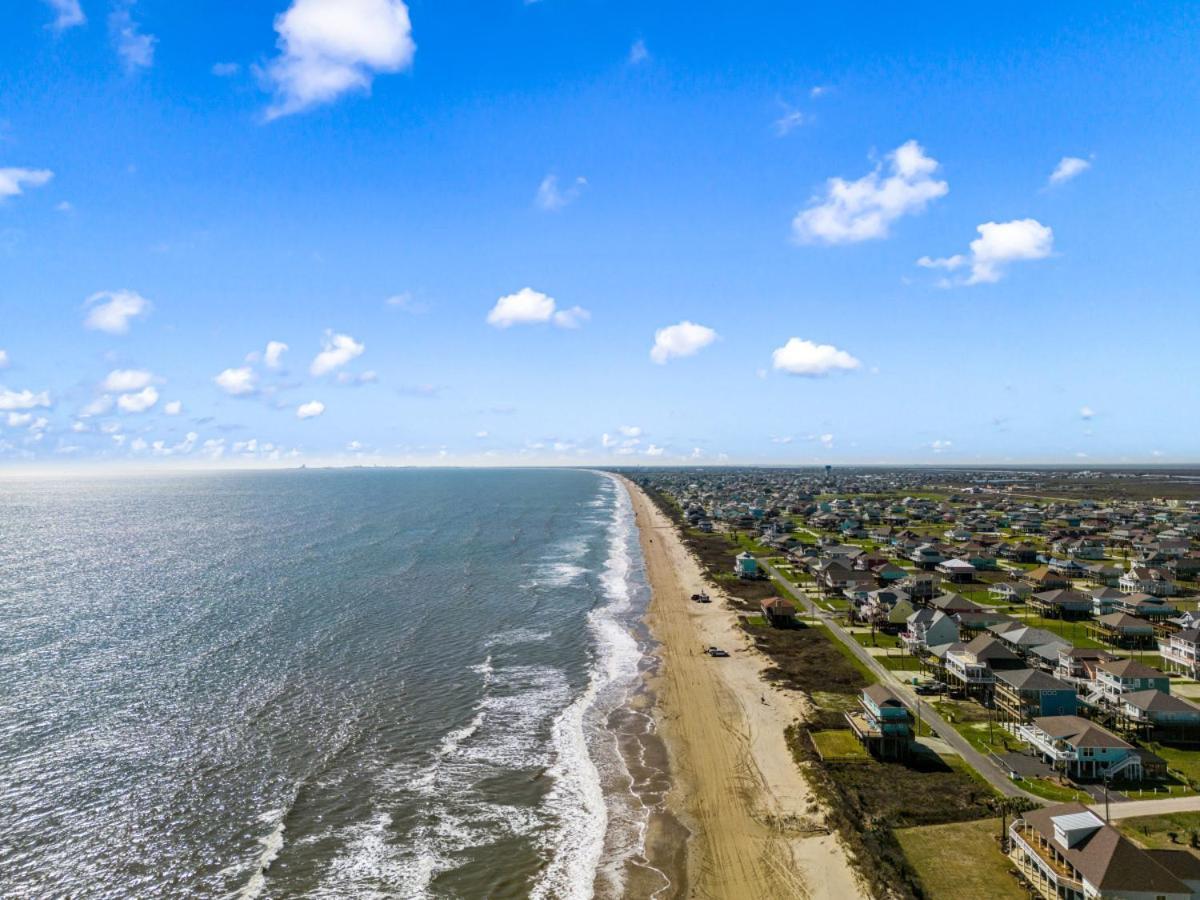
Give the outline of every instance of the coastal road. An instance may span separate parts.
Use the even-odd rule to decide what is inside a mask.
[[[775,566],[760,558],[759,562],[776,580],[784,585],[805,607],[808,613],[816,618],[840,641],[885,685],[897,693],[909,707],[914,709],[936,734],[948,744],[993,787],[1004,796],[1025,798],[1040,805],[1045,805],[1047,801],[1017,787],[1004,772],[978,751],[934,709],[920,700],[911,687],[905,684],[868,653],[866,649],[824,609],[807,597],[806,591],[783,575]]]
[[[973,748],[960,733],[927,704],[922,702],[915,692],[869,654],[865,648],[824,609],[810,599],[803,587],[791,581],[766,560],[759,558],[759,563],[803,604],[810,615],[814,616],[888,687],[897,692],[911,708],[919,710],[921,717],[935,733],[953,747],[978,774],[1005,796],[1025,798],[1040,805],[1047,805],[1051,802],[1020,789],[1008,778],[1007,773],[986,756]],[[1200,811],[1200,795],[1152,800],[1132,800],[1112,801],[1109,805],[1110,817],[1114,819],[1182,812]],[[1090,807],[1103,817],[1106,805],[1101,803]]]

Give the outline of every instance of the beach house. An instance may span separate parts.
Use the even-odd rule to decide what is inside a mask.
[[[1175,697],[1158,690],[1145,690],[1123,694],[1118,705],[1118,726],[1123,729],[1134,731],[1142,736],[1162,740],[1186,740],[1193,741],[1200,732],[1200,707],[1180,698]]]
[[[741,579],[752,580],[760,577],[760,572],[758,562],[753,555],[748,552],[744,552],[737,555],[735,559],[734,573]]]
[[[1016,867],[1019,879],[1038,897],[1048,900],[1194,900],[1200,895],[1200,859],[1185,850],[1143,850],[1081,803],[1069,803],[1029,811],[1013,821],[1008,832],[1008,854]]]
[[[952,646],[945,656],[944,665],[950,687],[978,699],[986,705],[990,703],[997,670],[1009,670],[1026,668],[1021,659],[992,635],[982,634],[965,645]]]
[[[905,758],[911,750],[912,730],[912,717],[908,709],[896,694],[886,686],[877,683],[864,688],[859,698],[859,708],[845,713],[845,717],[853,733],[873,755],[883,759]]]
[[[1164,666],[1168,671],[1186,675],[1194,679],[1200,676],[1200,629],[1194,628],[1185,629],[1158,640],[1158,645]]]
[[[774,628],[787,628],[795,624],[796,618],[796,606],[788,600],[778,597],[771,597],[761,602],[761,608],[765,621]]]
[[[1114,705],[1119,702],[1123,694],[1148,690],[1157,690],[1168,694],[1170,689],[1170,679],[1165,673],[1130,658],[1119,658],[1099,663],[1088,699],[1090,703],[1098,699]]]
[[[1155,633],[1154,625],[1147,620],[1121,612],[1114,612],[1100,617],[1088,624],[1089,634],[1095,639],[1118,647],[1143,648],[1152,646]]]
[[[921,655],[928,647],[953,643],[959,640],[959,626],[952,617],[941,611],[928,608],[923,608],[914,612],[908,617],[905,630],[899,635],[909,654]]]
[[[1138,781],[1143,778],[1142,757],[1132,745],[1098,724],[1074,714],[1034,718],[1031,722],[1016,726],[1017,735],[1024,740],[1054,769],[1073,779],[1098,779],[1103,778]]]
[[[1037,669],[1016,669],[995,671],[994,697],[997,708],[1007,721],[1023,723],[1039,717],[1066,715],[1075,715],[1078,707],[1078,695],[1073,685]]]

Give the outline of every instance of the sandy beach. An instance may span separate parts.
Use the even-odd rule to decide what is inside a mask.
[[[625,481],[632,498],[653,596],[646,621],[660,646],[661,666],[653,684],[659,728],[666,745],[674,783],[669,800],[673,814],[692,832],[686,854],[687,896],[711,898],[865,898],[836,836],[824,833],[822,810],[785,743],[784,730],[803,715],[802,696],[773,688],[760,678],[767,662],[737,625],[735,615],[705,581],[700,568],[667,519],[635,484]],[[691,594],[707,589],[716,602],[704,606],[690,602]],[[728,659],[712,659],[701,651],[712,644],[730,651]]]

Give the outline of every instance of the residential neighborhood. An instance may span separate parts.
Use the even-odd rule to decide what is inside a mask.
[[[803,689],[815,699],[817,727],[808,727],[812,749],[835,784],[852,757],[847,741],[857,741],[865,758],[915,773],[942,764],[990,784],[997,802],[1017,802],[1029,809],[992,849],[1008,859],[1007,875],[1028,894],[1050,898],[1167,896],[1200,897],[1200,508],[1200,485],[1194,481],[1142,483],[1121,473],[930,470],[679,470],[639,473],[639,480],[669,503],[684,531],[737,550],[728,589],[774,592],[745,610],[744,625],[762,648],[784,640],[755,630],[817,629],[870,683],[833,703],[814,675]],[[1168,855],[1141,846],[1090,810],[1152,799],[1194,798],[1196,839]]]

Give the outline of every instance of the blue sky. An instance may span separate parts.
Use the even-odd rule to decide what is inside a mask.
[[[1177,462],[1197,459],[1196,159],[1200,125],[1200,11],[1192,4],[1038,3],[965,13],[960,5],[706,4],[496,0],[484,3],[378,0],[262,0],[198,4],[147,0],[16,0],[0,40],[0,467],[97,464],[222,465],[372,461],[450,464],[752,462]]]

